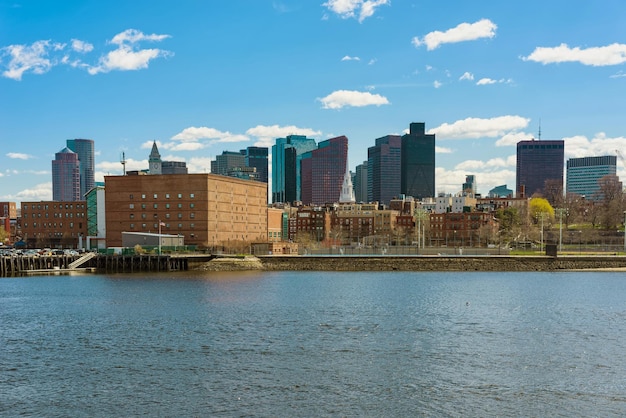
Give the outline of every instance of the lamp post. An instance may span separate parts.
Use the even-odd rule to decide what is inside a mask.
[[[158,254],[161,255],[161,229],[164,224],[161,220],[159,220],[158,237]]]

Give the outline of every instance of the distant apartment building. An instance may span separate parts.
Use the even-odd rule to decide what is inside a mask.
[[[322,205],[339,202],[347,167],[348,145],[348,138],[344,136],[340,136],[320,142],[317,149],[308,152],[302,155],[301,168],[301,200],[304,205]]]
[[[81,200],[80,163],[78,159],[78,154],[66,147],[55,154],[55,158],[52,162],[52,182],[53,200],[66,202],[71,201],[76,201]]]
[[[367,163],[368,171],[368,187],[367,202],[377,201],[386,205],[394,198],[397,198],[401,192],[401,150],[402,138],[398,135],[389,135],[376,139],[373,147],[368,148],[368,159]]]
[[[543,193],[544,187],[547,181],[555,181],[562,189],[563,185],[564,161],[564,140],[525,140],[517,143],[516,187],[516,196],[521,197],[527,196],[531,198],[534,193]]]
[[[223,151],[221,155],[217,155],[215,160],[211,161],[211,173],[226,176],[228,176],[230,171],[234,169],[239,169],[245,166],[245,156],[241,152],[229,151]]]
[[[94,141],[90,139],[68,139],[65,146],[77,154],[79,163],[80,191],[80,200],[84,200],[85,194],[94,187],[95,179]]]
[[[37,202],[21,202],[21,225],[23,237],[29,248],[81,248],[87,233],[87,207],[85,201],[41,201]]]
[[[292,203],[301,200],[301,170],[300,165],[303,154],[316,149],[317,145],[315,140],[302,135],[290,135],[284,138],[277,138],[275,143],[272,147],[272,203]]]
[[[596,156],[594,157],[570,158],[566,164],[566,192],[580,195],[589,200],[601,200],[600,187],[600,181],[604,176],[616,176],[617,160],[617,156]]]
[[[494,234],[497,229],[497,225],[492,214],[487,212],[472,211],[470,212],[460,212],[430,213],[430,239],[431,245],[438,246],[470,247],[477,246],[483,246],[487,244],[489,239],[493,239]]]
[[[435,196],[435,134],[425,134],[425,123],[411,123],[409,133],[402,136],[401,147],[401,188],[400,192],[405,195],[414,197],[418,199],[422,199]]]
[[[105,176],[106,234],[107,247],[120,247],[122,243],[122,232],[157,233],[160,223],[162,234],[184,235],[186,245],[195,245],[215,248],[226,247],[241,243],[262,242],[267,241],[267,184],[211,174],[173,174],[156,176],[143,175]]]

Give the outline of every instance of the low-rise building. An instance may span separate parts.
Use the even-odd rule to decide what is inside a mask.
[[[21,226],[24,242],[31,248],[82,248],[84,238],[87,234],[87,206],[85,201],[40,201],[38,202],[22,202],[21,209]]]

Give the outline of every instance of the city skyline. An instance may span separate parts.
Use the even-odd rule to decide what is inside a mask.
[[[348,160],[352,171],[367,158],[367,151],[380,136],[405,134],[410,123],[425,122],[428,134],[436,134],[435,192],[459,193],[466,175],[475,175],[479,193],[486,195],[491,188],[504,184],[514,190],[516,142],[536,138],[565,141],[565,159],[609,155],[626,149],[626,130],[620,120],[626,97],[626,29],[622,26],[626,13],[620,1],[526,2],[516,5],[488,1],[470,5],[460,1],[439,5],[430,2],[352,1],[343,0],[230,2],[216,6],[204,2],[176,4],[138,0],[129,5],[124,2],[90,3],[71,1],[56,4],[40,1],[0,1],[0,21],[6,30],[0,33],[0,140],[4,146],[0,158],[0,200],[18,201],[52,200],[52,177],[49,163],[68,138],[92,138],[95,143],[95,181],[102,181],[105,174],[122,174],[121,156],[124,152],[127,170],[147,169],[150,147],[156,140],[164,160],[186,162],[190,173],[206,173],[219,153],[257,146],[272,148],[276,139],[294,134],[314,138],[318,143],[344,134],[348,139]],[[625,179],[624,161],[618,158],[617,175]]]

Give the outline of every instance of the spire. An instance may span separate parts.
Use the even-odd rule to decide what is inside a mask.
[[[347,158],[346,159],[346,173],[345,171],[339,203],[355,203],[356,201],[348,163]]]
[[[158,150],[156,142],[154,140],[151,152],[149,156],[149,174],[162,174],[162,164],[161,157]]]

